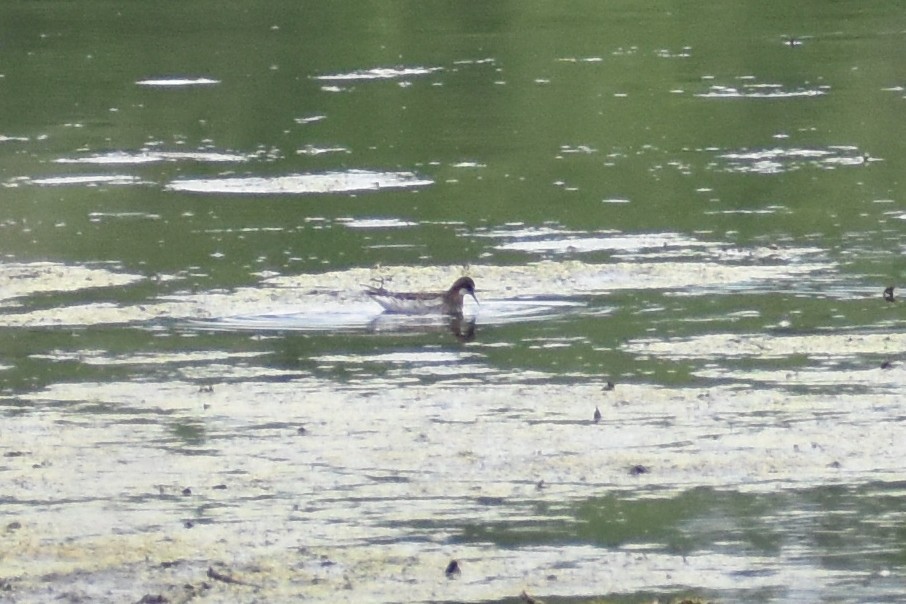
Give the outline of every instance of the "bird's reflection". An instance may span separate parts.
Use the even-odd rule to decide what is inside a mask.
[[[477,331],[476,318],[472,316],[457,315],[446,317],[416,318],[410,315],[401,315],[394,313],[384,313],[374,318],[369,324],[369,330],[373,332],[389,333],[393,332],[400,333],[428,333],[440,331],[449,331],[455,339],[461,342],[469,342],[475,339]]]
[[[462,342],[469,342],[474,340],[477,331],[475,317],[466,318],[461,315],[450,318],[450,331],[456,339]]]

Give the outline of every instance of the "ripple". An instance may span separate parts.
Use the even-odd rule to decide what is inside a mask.
[[[161,220],[161,214],[142,212],[89,212],[89,221],[93,223],[98,223],[113,219],[114,220]]]
[[[350,150],[344,147],[339,146],[335,147],[320,147],[313,145],[306,145],[306,147],[295,150],[297,155],[303,155],[314,156],[335,153],[351,154]]]
[[[196,86],[207,86],[221,84],[220,80],[201,77],[197,78],[160,78],[140,80],[136,82],[137,85],[149,87],[159,87],[166,88]]]
[[[528,241],[524,240],[505,243],[494,246],[499,250],[512,250],[537,253],[582,253],[602,251],[639,252],[645,250],[663,250],[668,247],[688,249],[697,247],[702,248],[717,247],[717,243],[701,241],[674,233],[627,235],[605,233],[600,236],[553,238],[546,238]]]
[[[39,178],[21,177],[14,178],[4,183],[4,186],[11,187],[16,187],[20,185],[53,186],[64,186],[85,185],[89,186],[106,185],[133,185],[146,184],[146,182],[136,176],[128,175],[103,175],[92,174],[88,175],[77,175],[46,177]]]
[[[819,97],[827,94],[827,87],[815,88],[804,88],[789,90],[778,84],[749,84],[741,87],[715,85],[711,86],[707,92],[694,94],[696,97],[714,99],[779,99]]]
[[[862,166],[872,160],[853,146],[833,146],[825,148],[783,148],[779,147],[764,149],[731,151],[720,154],[719,158],[726,161],[725,170],[729,172],[772,174],[794,171],[808,166],[831,169],[841,166]]]
[[[344,81],[367,80],[395,79],[426,75],[442,70],[442,67],[396,67],[392,68],[375,68],[344,73],[315,76],[314,79],[324,81]]]
[[[211,152],[142,151],[134,153],[117,151],[113,152],[82,157],[68,157],[55,159],[53,163],[62,164],[124,165],[137,165],[163,162],[190,161],[212,163],[235,163],[248,161],[251,157],[238,154]]]
[[[485,325],[500,325],[535,320],[551,319],[585,308],[585,304],[577,301],[536,299],[530,300],[483,299],[479,307],[468,300],[465,304],[462,319],[439,315],[410,315],[384,312],[382,308],[369,300],[361,300],[342,303],[332,302],[310,303],[304,311],[290,311],[271,313],[238,315],[191,321],[192,326],[205,329],[222,330],[337,332],[369,331],[376,332],[415,332],[446,331],[452,328],[457,335],[463,335],[472,327]]]
[[[376,229],[401,228],[417,226],[417,222],[406,221],[394,218],[362,218],[358,219],[352,218],[338,218],[337,222],[349,228],[358,229]]]
[[[328,117],[322,114],[313,115],[299,118],[294,118],[294,121],[298,124],[302,125],[316,123],[324,120]]]
[[[432,180],[420,177],[410,172],[377,172],[361,170],[351,170],[346,172],[332,172],[271,177],[250,177],[183,179],[174,181],[165,186],[166,190],[202,193],[237,194],[257,195],[262,194],[306,194],[331,193],[419,187],[433,184]]]
[[[423,364],[436,364],[456,362],[469,358],[483,358],[483,355],[475,353],[434,351],[430,352],[407,351],[403,352],[357,355],[325,355],[313,357],[312,360],[324,363],[336,363],[359,364],[371,363],[392,364],[408,364],[412,363]]]

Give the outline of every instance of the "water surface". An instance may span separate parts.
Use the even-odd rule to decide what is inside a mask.
[[[170,601],[514,601],[523,591],[547,601],[895,602],[904,590],[903,311],[881,293],[903,280],[904,218],[902,204],[904,16],[890,3],[663,3],[413,3],[201,2],[169,7],[88,1],[7,2],[0,11],[9,28],[0,75],[1,262],[0,267],[0,452],[0,600],[15,602],[63,599],[120,602],[160,595]],[[476,280],[479,300],[461,318],[388,316],[363,292],[370,283],[404,291],[440,291],[464,274]],[[462,573],[444,575],[452,559]]]

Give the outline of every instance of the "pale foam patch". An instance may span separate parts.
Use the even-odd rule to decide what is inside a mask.
[[[723,250],[710,260],[674,262],[620,262],[599,264],[576,261],[544,261],[512,266],[488,265],[418,267],[408,266],[351,269],[326,273],[276,277],[267,281],[270,285],[281,288],[322,290],[328,285],[338,291],[359,291],[379,279],[389,291],[443,291],[459,276],[467,275],[475,279],[479,301],[484,298],[511,300],[542,297],[564,299],[625,289],[708,288],[752,285],[767,282],[792,281],[811,273],[832,269],[834,264],[826,261],[813,249],[784,249],[759,248],[745,251]]]
[[[598,384],[499,384],[467,389],[458,384],[388,385],[374,379],[356,389],[302,375],[294,379],[231,382],[234,367],[222,366],[224,385],[201,392],[196,384],[176,381],[61,384],[20,396],[32,410],[5,418],[3,450],[20,452],[5,459],[5,479],[19,487],[4,509],[23,521],[5,537],[16,542],[3,564],[15,574],[17,594],[48,593],[48,573],[76,580],[81,589],[129,594],[158,592],[203,577],[212,560],[229,560],[231,574],[253,585],[217,585],[234,599],[334,601],[339,589],[352,601],[431,601],[453,592],[458,601],[497,600],[527,590],[535,596],[675,591],[678,585],[705,590],[787,589],[790,583],[827,585],[847,574],[800,562],[812,551],[807,546],[763,554],[742,549],[730,553],[717,542],[676,554],[658,533],[612,547],[579,544],[506,547],[487,539],[462,539],[467,526],[500,527],[491,534],[537,530],[547,522],[570,524],[589,521],[577,508],[650,499],[680,498],[693,491],[719,502],[723,492],[732,491],[734,500],[835,484],[862,488],[867,476],[877,481],[901,481],[904,450],[897,394],[878,398],[858,395],[785,396],[744,388],[679,389],[627,384],[603,394]],[[461,561],[463,576],[447,581],[442,570],[452,557]],[[709,522],[709,508],[669,526],[682,532],[689,522]],[[732,523],[721,525],[721,535],[752,529]],[[605,417],[598,425],[590,421],[595,404]],[[158,560],[186,561],[165,570]],[[637,464],[649,470],[638,476],[628,470]],[[204,523],[191,530],[182,525],[187,520]],[[241,543],[242,560],[233,555]]]
[[[901,392],[906,385],[906,367],[898,361],[882,367],[880,362],[871,363],[867,360],[863,365],[871,365],[860,369],[840,369],[823,366],[819,368],[769,369],[764,370],[714,366],[695,370],[693,374],[707,379],[728,380],[761,384],[765,387],[792,388],[799,387],[844,389],[850,392],[861,390],[887,391],[893,393]],[[882,350],[874,350],[866,354],[884,354]]]
[[[78,265],[74,266],[49,262],[38,262],[34,263],[0,263],[0,299],[5,299],[47,292],[71,292],[90,288],[123,286],[142,280],[141,276],[108,270],[102,267],[82,266]]]
[[[899,355],[906,347],[906,334],[892,332],[888,333],[834,333],[799,335],[763,334],[707,334],[688,338],[666,339],[637,339],[626,343],[625,350],[641,355],[651,355],[679,359],[717,359],[754,357],[764,359],[776,359],[802,355],[819,358],[842,358],[863,355],[877,355],[882,354]]]
[[[387,290],[403,292],[438,292],[446,290],[459,276],[467,275],[476,280],[479,305],[466,297],[464,313],[479,324],[496,324],[558,317],[565,313],[584,312],[588,297],[623,290],[670,289],[693,296],[696,292],[715,294],[749,288],[794,289],[814,274],[826,274],[836,266],[824,260],[820,251],[807,248],[733,250],[723,248],[698,258],[680,261],[632,261],[597,264],[574,261],[545,261],[513,266],[494,265],[358,268],[330,272],[262,278],[258,286],[223,292],[166,295],[135,306],[106,303],[83,304],[0,315],[0,326],[77,325],[141,322],[165,319],[206,321],[224,328],[311,330],[409,329],[425,326],[449,326],[449,318],[389,315],[365,294],[367,287],[381,282]],[[28,278],[33,273],[15,267],[6,278],[7,297],[38,290],[42,281]],[[140,277],[107,272],[80,276],[72,287],[106,286],[132,282]],[[59,265],[46,265],[48,272],[42,283],[55,283],[48,289],[61,288],[69,273]]]
[[[326,273],[274,277],[263,281],[264,288],[242,290],[226,296],[196,296],[172,300],[198,306],[193,318],[210,319],[212,328],[312,330],[373,329],[403,330],[425,326],[447,326],[450,319],[440,316],[384,315],[380,306],[365,294],[366,287],[380,283],[391,292],[435,292],[444,290],[465,273],[476,281],[479,304],[466,297],[464,312],[479,325],[551,318],[585,310],[587,297],[620,290],[677,289],[692,293],[696,291],[723,292],[747,288],[795,287],[805,276],[830,270],[834,265],[821,260],[815,250],[775,249],[739,251],[724,250],[703,261],[623,262],[608,264],[592,264],[575,261],[547,261],[515,266],[473,265],[466,270],[461,267],[411,267],[356,268]]]
[[[115,355],[103,350],[81,350],[77,351],[55,350],[47,353],[33,354],[29,358],[59,362],[77,362],[88,365],[99,366],[158,365],[170,365],[235,360],[247,360],[265,356],[269,353],[255,352],[229,353],[221,351],[200,351],[145,353],[141,353],[129,355]]]

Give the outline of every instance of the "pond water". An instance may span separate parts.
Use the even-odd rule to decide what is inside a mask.
[[[172,4],[42,0],[0,4],[4,60],[0,68],[0,378],[0,601],[143,602],[227,601],[513,602],[523,593],[548,602],[896,602],[906,590],[905,314],[898,290],[905,275],[906,14],[893,2],[440,2],[198,2]],[[478,294],[459,317],[388,315],[364,293],[370,285],[401,291],[441,291],[463,274],[475,279]]]

